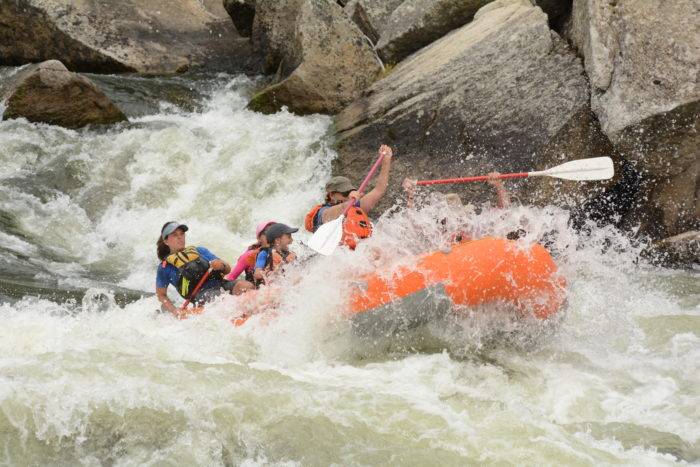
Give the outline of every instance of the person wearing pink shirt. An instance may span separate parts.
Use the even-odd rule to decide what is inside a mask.
[[[256,236],[257,242],[249,246],[245,252],[240,256],[229,274],[224,279],[234,281],[243,273],[245,273],[245,280],[253,284],[255,283],[254,274],[255,263],[258,252],[262,249],[269,247],[265,234],[265,229],[275,223],[275,221],[265,221],[258,224],[256,228]]]

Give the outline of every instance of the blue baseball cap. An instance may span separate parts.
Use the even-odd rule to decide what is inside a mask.
[[[179,228],[184,232],[188,231],[188,227],[184,224],[182,224],[176,221],[169,221],[163,228],[161,232],[161,236],[162,240],[165,240],[167,236],[171,234]]]

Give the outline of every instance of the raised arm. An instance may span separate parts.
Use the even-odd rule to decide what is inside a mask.
[[[493,172],[488,174],[489,178],[487,182],[496,189],[497,197],[497,207],[502,209],[510,207],[510,197],[507,191],[504,187],[502,180],[496,178],[501,174],[498,172]]]
[[[375,207],[384,195],[388,186],[389,176],[393,153],[390,147],[386,145],[381,145],[379,149],[379,153],[384,155],[379,175],[377,178],[377,182],[374,188],[360,199],[360,207],[367,215]]]
[[[406,177],[402,183],[402,188],[406,191],[407,197],[407,208],[412,208],[414,203],[414,199],[415,191],[417,185],[416,180]]]

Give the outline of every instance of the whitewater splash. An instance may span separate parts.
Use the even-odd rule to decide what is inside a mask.
[[[397,209],[378,220],[375,235],[354,253],[341,250],[332,258],[312,258],[279,281],[283,291],[273,320],[259,314],[239,329],[228,322],[239,311],[241,298],[223,297],[202,315],[180,322],[160,313],[152,295],[156,264],[155,241],[162,223],[173,218],[189,223],[188,242],[203,245],[232,261],[252,239],[255,222],[271,218],[299,226],[304,212],[320,198],[334,155],[328,117],[254,114],[244,108],[255,83],[246,78],[221,76],[186,82],[200,98],[186,108],[158,101],[123,126],[104,130],[73,131],[19,121],[0,122],[0,282],[0,464],[39,464],[136,465],[166,462],[181,464],[375,464],[460,465],[471,463],[659,464],[700,461],[700,395],[700,291],[697,274],[653,269],[638,261],[636,247],[613,229],[595,229],[586,237],[568,228],[568,213],[551,207],[533,208],[453,210],[441,195],[427,192],[415,210]],[[569,284],[568,307],[560,322],[526,328],[512,322],[487,320],[477,313],[447,326],[430,326],[401,335],[368,339],[356,335],[342,310],[354,278],[377,267],[410,262],[416,254],[444,247],[449,238],[439,220],[468,226],[477,235],[503,236],[520,227],[523,244],[546,240]],[[140,89],[141,79],[124,79],[121,87]],[[300,234],[292,248],[307,256]],[[126,301],[118,297],[120,289],[135,291]],[[137,96],[159,94],[151,90],[135,92]]]

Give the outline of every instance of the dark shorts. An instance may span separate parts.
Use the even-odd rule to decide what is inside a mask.
[[[192,302],[199,305],[209,302],[213,300],[217,297],[223,294],[231,294],[235,285],[237,281],[228,281],[224,280],[219,287],[213,287],[202,290],[195,296]]]

